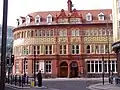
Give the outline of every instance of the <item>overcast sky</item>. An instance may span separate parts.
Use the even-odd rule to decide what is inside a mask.
[[[16,26],[16,19],[20,16],[25,16],[29,13],[39,11],[54,11],[64,9],[66,10],[67,8],[67,1],[69,0],[7,0],[9,1],[8,4],[8,25],[12,26]],[[88,9],[112,9],[112,1],[114,0],[72,0],[73,4],[74,4],[74,8],[79,9],[77,10]],[[0,0],[0,25],[2,22],[2,15],[3,11],[2,13],[3,7],[3,0]]]

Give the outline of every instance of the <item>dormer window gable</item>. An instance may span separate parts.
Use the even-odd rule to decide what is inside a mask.
[[[17,19],[17,25],[22,25],[25,21],[25,17],[21,17],[21,15],[19,19]]]
[[[49,14],[47,17],[47,23],[50,24],[52,23],[52,15]]]
[[[86,16],[86,21],[92,21],[92,14],[90,13],[89,12]]]
[[[98,14],[98,20],[99,20],[103,21],[105,18],[104,14],[101,12],[102,13]]]
[[[35,23],[38,24],[41,22],[41,18],[38,14],[35,18]]]
[[[30,16],[28,16],[30,15],[26,16],[26,24],[29,24],[31,20]]]

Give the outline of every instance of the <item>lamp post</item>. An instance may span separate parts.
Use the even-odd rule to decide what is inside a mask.
[[[103,70],[102,76],[103,86],[104,84],[104,56],[102,54],[102,58]]]
[[[26,71],[26,62],[27,58],[25,57],[24,56],[23,63],[23,72],[25,75]],[[25,56],[28,55],[28,49],[24,49],[24,54]]]
[[[24,61],[24,75],[26,72],[25,73],[26,69],[26,59],[25,57],[23,63]]]
[[[108,55],[108,69],[109,75],[108,73],[109,80],[109,84],[110,82],[110,69],[111,71],[110,62],[110,57],[109,44],[109,33],[108,29],[109,31],[108,26],[108,20],[107,23],[107,37],[108,47],[107,51]]]
[[[3,0],[3,19],[2,30],[2,34],[1,47],[1,66],[0,79],[0,90],[5,90],[5,79],[6,75],[5,70],[5,64],[6,52],[6,48],[7,34],[7,18],[8,4],[8,0]]]
[[[36,53],[34,49],[34,84],[36,87],[36,64],[35,66],[36,60]]]

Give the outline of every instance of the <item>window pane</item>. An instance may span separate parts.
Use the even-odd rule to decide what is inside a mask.
[[[98,63],[95,63],[95,72],[98,72]]]
[[[103,64],[99,63],[99,72],[102,72],[102,65]]]
[[[87,64],[87,69],[89,73],[90,71],[90,64]]]
[[[94,64],[91,64],[91,72],[94,72]]]

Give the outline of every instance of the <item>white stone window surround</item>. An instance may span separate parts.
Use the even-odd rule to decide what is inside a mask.
[[[45,54],[47,55],[49,55],[53,54],[53,45],[46,45],[44,46],[45,50]]]
[[[103,21],[105,18],[104,14],[101,12],[102,13],[98,14],[98,20]]]
[[[47,23],[50,24],[52,23],[52,15],[50,13],[47,17]]]
[[[59,36],[67,36],[67,30],[60,30],[59,32]]]
[[[52,72],[52,61],[50,60],[45,60],[45,73],[47,73],[51,74]]]
[[[90,44],[86,45],[86,53],[89,54],[103,54],[107,53],[107,44],[99,44],[101,45],[95,44]],[[109,51],[111,54],[111,44],[109,44]],[[90,48],[88,49],[87,48],[87,46],[90,46]],[[90,50],[90,53],[87,53],[88,50],[89,50]],[[97,45],[97,50],[96,48]],[[101,49],[101,47],[102,47],[102,48]]]
[[[41,17],[38,15],[36,15],[35,19],[35,23],[38,24],[41,22]]]
[[[71,45],[71,54],[76,54],[80,54],[80,45]],[[73,53],[73,52],[74,52],[75,53]]]
[[[89,12],[86,16],[86,21],[92,21],[92,14],[90,13]]]
[[[71,32],[71,36],[80,36],[80,30],[72,30]]]
[[[35,68],[36,66],[35,70],[36,74],[38,73],[39,69],[40,65],[39,67],[40,64],[39,63],[41,62],[37,61],[35,63]]]
[[[60,45],[59,48],[60,53],[59,51],[59,53],[63,55],[66,54],[67,54],[67,45]]]
[[[26,24],[29,24],[30,22],[30,16],[26,16]]]
[[[23,20],[20,16],[19,21],[19,25],[22,25],[23,24]]]

